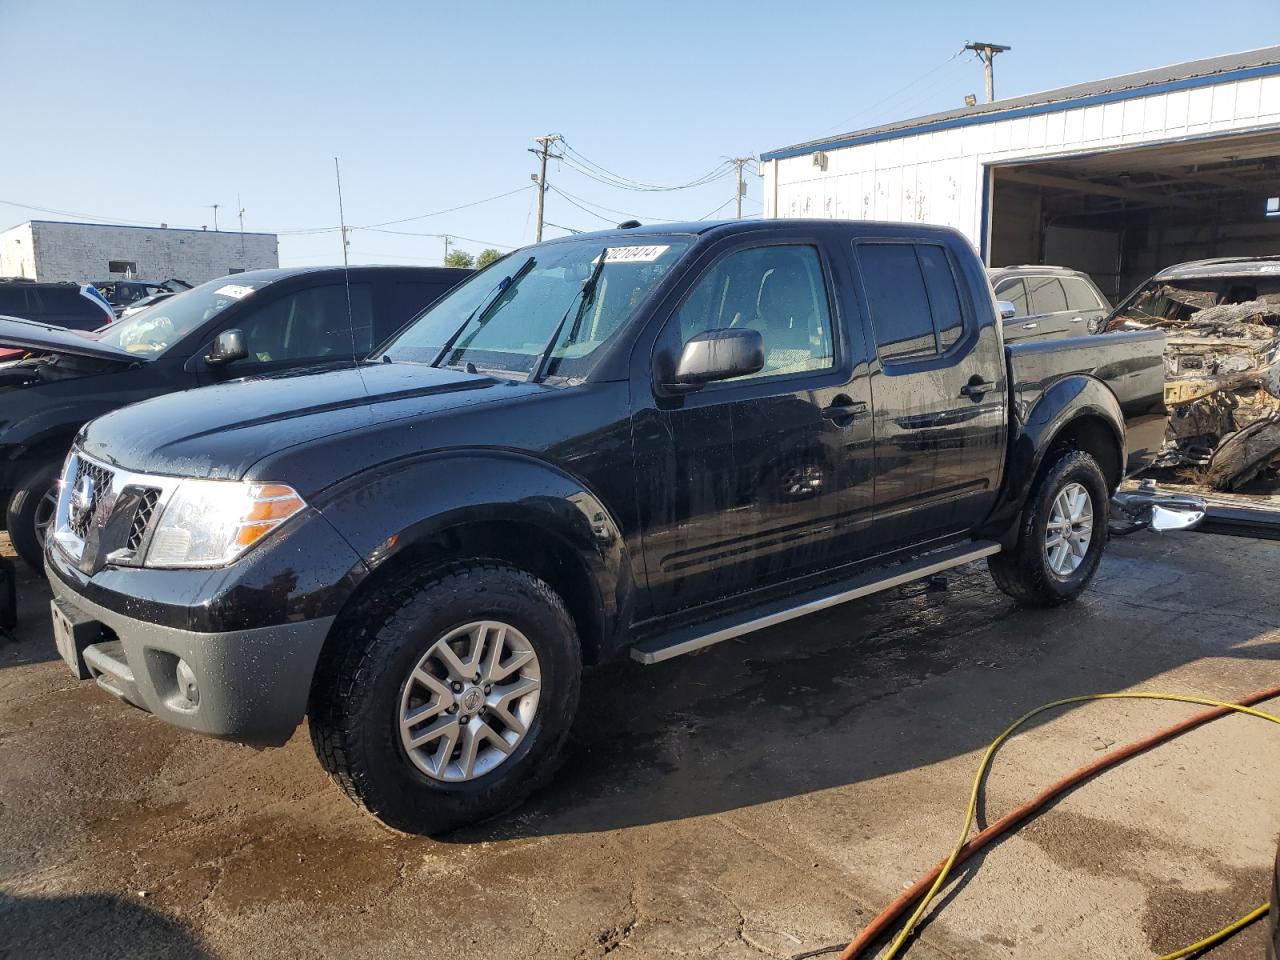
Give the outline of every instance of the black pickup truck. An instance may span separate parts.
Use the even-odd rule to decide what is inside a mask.
[[[265,747],[286,741],[306,714],[319,760],[352,799],[394,828],[433,834],[505,810],[551,776],[576,710],[583,666],[623,654],[648,664],[985,557],[999,586],[1023,602],[1050,606],[1074,599],[1094,576],[1108,534],[1109,494],[1160,447],[1163,429],[1162,335],[1152,331],[1004,345],[992,292],[976,254],[957,232],[917,225],[780,220],[624,229],[554,241],[518,251],[464,282],[356,368],[262,378],[140,402],[87,424],[68,458],[46,559],[60,651],[77,675],[177,726]]]
[[[0,363],[0,529],[7,529],[18,555],[38,570],[55,499],[55,482],[76,432],[88,421],[111,410],[147,398],[237,378],[362,357],[422,309],[472,272],[458,269],[380,266],[376,267],[309,267],[250,271],[215,280],[172,297],[154,309],[118,321],[88,336],[44,323],[0,316],[0,349],[9,345],[30,351],[30,356]]]

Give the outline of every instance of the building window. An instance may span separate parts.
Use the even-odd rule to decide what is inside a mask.
[[[229,267],[227,271],[228,275],[241,273],[245,272],[244,268],[233,267]]]
[[[108,260],[108,273],[121,273],[130,276],[135,275],[137,270],[135,261],[113,260]]]

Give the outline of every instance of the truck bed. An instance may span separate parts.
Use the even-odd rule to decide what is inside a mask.
[[[1118,400],[1126,425],[1127,475],[1135,473],[1149,464],[1161,448],[1166,420],[1164,401],[1164,334],[1157,330],[1121,332],[1059,339],[1037,339],[1005,344],[1014,416],[1024,418],[1043,394],[1060,382],[1074,375],[1082,375],[1101,381]]]

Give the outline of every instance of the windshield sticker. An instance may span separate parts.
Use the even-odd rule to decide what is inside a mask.
[[[239,300],[254,292],[254,288],[250,286],[237,284],[227,284],[217,289],[214,294],[226,296]]]
[[[606,263],[622,262],[631,263],[648,263],[655,262],[669,249],[671,245],[649,245],[645,246],[637,246],[615,247],[609,248],[606,255]]]

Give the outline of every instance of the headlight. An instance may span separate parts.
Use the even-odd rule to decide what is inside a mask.
[[[214,567],[228,564],[290,517],[305,507],[303,499],[288,485],[204,480],[182,480],[165,505],[154,532],[143,564],[148,567]]]

